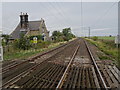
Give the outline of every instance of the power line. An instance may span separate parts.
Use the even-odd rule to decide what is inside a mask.
[[[81,31],[83,34],[83,5],[82,0],[81,1]]]
[[[63,6],[62,3],[56,3],[60,11],[61,10],[64,14],[62,15],[65,15],[65,13],[63,9],[61,7]],[[72,21],[73,21],[69,16],[65,17],[67,18]],[[70,23],[71,23],[71,22],[70,21]]]
[[[81,1],[81,25],[83,28],[83,7],[82,0]]]
[[[95,25],[99,23],[97,22],[100,22],[103,18],[103,16],[104,18],[111,9],[117,2],[114,2],[106,11],[106,12],[97,19],[94,24],[91,25],[91,27],[95,26]],[[117,0],[117,1],[118,1],[119,0]]]
[[[59,9],[53,5],[53,4],[49,2],[50,6],[51,4],[51,7],[55,8],[53,9],[55,10],[60,13],[59,14],[59,15],[64,18],[66,24],[69,25],[70,24],[67,20],[66,22],[66,17],[64,15],[60,10],[61,9]]]
[[[55,20],[61,19],[57,17],[58,16],[53,13],[55,12],[51,12],[53,9],[52,10],[50,5],[45,6],[44,4],[40,4],[42,5],[46,8],[48,13],[51,13],[54,18],[57,18]],[[62,25],[64,23],[65,26],[67,24],[63,21]]]

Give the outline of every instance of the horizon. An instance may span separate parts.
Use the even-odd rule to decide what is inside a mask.
[[[116,36],[118,33],[118,10],[117,12],[118,7],[118,3],[116,2],[83,2],[82,5],[83,11],[82,9],[83,14],[83,18],[81,18],[81,3],[79,2],[15,2],[3,2],[2,5],[2,28],[4,34],[10,34],[16,27],[19,23],[19,18],[20,12],[28,13],[29,17],[29,21],[41,20],[39,19],[42,18],[45,20],[46,26],[51,35],[53,31],[58,30],[60,31],[65,28],[71,27],[73,33],[77,36],[88,36],[88,27],[91,27],[91,36],[110,36],[108,35]],[[81,19],[83,19],[83,26],[81,20]],[[33,5],[34,7],[31,6]]]

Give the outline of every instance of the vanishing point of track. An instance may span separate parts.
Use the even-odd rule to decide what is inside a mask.
[[[9,71],[7,66],[7,64],[5,69],[3,69],[3,88],[57,88],[102,88],[108,89],[111,88],[118,88],[118,87],[120,84],[119,75],[120,77],[119,70],[114,66],[102,64],[99,64],[94,55],[90,45],[88,42],[83,39],[80,38],[68,43],[63,45],[58,48],[52,50],[37,56],[31,59],[18,64],[14,64],[10,66],[11,68],[11,74]],[[43,56],[49,54],[50,52],[50,55],[46,56],[48,58],[40,58]],[[12,76],[12,73],[16,74]],[[54,52],[53,55],[52,54],[51,56],[52,52]],[[17,70],[22,70],[20,71]]]

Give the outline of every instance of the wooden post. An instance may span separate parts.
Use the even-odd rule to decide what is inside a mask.
[[[90,37],[90,26],[89,28],[89,39]]]

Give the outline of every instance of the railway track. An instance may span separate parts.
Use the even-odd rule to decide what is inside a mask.
[[[15,79],[16,79],[16,77],[18,78],[18,77],[23,77],[22,74],[20,73],[23,72],[24,75],[27,72],[24,70],[24,72],[23,71],[19,72],[19,70],[21,70],[19,65],[19,70],[15,70],[18,71],[18,72],[14,72],[14,69],[13,72],[11,72],[11,74],[9,73],[9,74],[7,74],[5,73],[5,74],[3,74],[3,87],[5,87],[8,86],[8,84],[11,84],[14,83],[13,78],[12,77],[15,77],[14,80],[16,81]],[[72,47],[70,45],[72,45],[73,43],[75,44],[74,42],[76,42],[76,40],[74,41],[69,43],[69,45],[67,44],[67,47],[65,45],[64,50],[65,50],[65,48]],[[45,60],[40,63],[37,64],[41,65],[44,62],[48,61],[48,59]],[[13,72],[16,73],[17,76],[14,75],[12,75]],[[20,66],[27,69],[26,70],[29,68],[27,68],[22,65]],[[6,76],[12,75],[12,77],[9,78],[9,77]],[[28,65],[28,63],[26,63],[29,67],[30,65]],[[56,54],[59,53],[60,51],[56,53]],[[29,70],[31,72],[31,68]],[[35,66],[38,66],[38,65],[35,65]],[[32,64],[34,64],[33,62]],[[11,80],[10,78],[12,78]],[[48,57],[51,58],[51,57]],[[72,44],[71,43],[72,43]],[[55,54],[54,54],[55,55]],[[39,56],[40,57],[40,56]],[[53,57],[53,56],[52,56]],[[25,65],[26,66],[26,65]],[[16,67],[15,67],[16,68]],[[25,73],[24,73],[25,72]],[[19,79],[20,79],[20,78]],[[7,80],[8,80],[8,81]],[[7,82],[6,82],[7,81]],[[5,83],[4,83],[5,82]]]
[[[39,58],[40,60],[42,56],[44,59],[44,56],[49,54],[51,55],[51,56],[60,51],[71,44],[72,43],[75,41],[72,41],[66,44],[61,45],[58,47],[53,49],[46,52],[44,52],[41,54],[28,59],[24,61],[19,60],[15,61],[14,60],[12,61],[7,62],[3,63],[2,68],[2,73],[5,73],[12,69],[19,67],[19,66],[30,62],[34,62],[36,60],[37,62]],[[52,53],[53,53],[53,54],[52,55]],[[48,57],[49,56],[47,56],[47,57]],[[41,60],[41,62],[42,62],[42,61]]]
[[[82,63],[84,65],[78,65],[78,67],[76,63],[76,65],[74,65],[75,63],[75,57],[76,59],[78,59],[77,55],[75,56],[74,55],[74,59],[71,60],[73,60],[70,66],[68,67],[70,68],[66,68],[66,72],[64,72],[64,73],[56,88],[82,88],[80,89],[89,88],[87,89],[96,88],[100,88],[104,89],[103,88],[107,90],[107,89],[114,88],[119,88],[120,83],[119,80],[119,70],[114,66],[117,70],[116,70],[118,72],[115,72],[115,70],[114,71],[112,66],[108,65],[100,64],[98,65],[95,60],[93,55],[88,45],[85,40],[85,44],[81,46],[86,46],[86,51],[88,51],[89,57],[89,58],[91,62],[87,63],[85,63],[88,62],[88,58],[87,60],[85,57],[84,61],[86,59],[86,60],[87,61]],[[110,68],[104,68],[106,67],[112,67],[111,68],[110,70]],[[115,76],[114,73],[116,73]],[[111,71],[112,70],[112,73]]]
[[[100,84],[101,84],[101,86],[103,86],[103,88],[107,89],[108,88],[103,78],[102,75],[98,67],[93,55],[92,54],[87,44],[86,41],[84,41],[88,52],[89,54],[93,64],[92,64],[93,65],[96,72],[99,77],[99,79],[100,79],[101,83]],[[67,75],[69,75],[69,73],[72,72],[70,71],[70,67],[71,67],[73,61],[74,61],[74,59],[77,52],[78,51],[79,47],[77,49],[73,56],[71,59],[60,81],[59,82],[56,88],[62,88],[63,85],[66,79]],[[83,66],[83,75],[84,75],[84,73],[86,74],[86,77],[90,77],[88,76],[89,73],[88,73],[88,70],[85,69]],[[85,82],[84,82],[84,78],[85,76],[82,77],[84,84],[82,83],[83,87],[85,88]],[[75,83],[74,82],[77,82],[75,81],[70,84],[73,84],[73,88],[75,88]],[[71,78],[73,79],[76,78],[75,75],[73,75],[71,73],[72,77]],[[75,70],[73,70],[73,74],[76,71],[76,69]],[[77,70],[77,74],[79,70]],[[72,88],[71,86],[68,87]],[[89,83],[89,82],[86,82],[86,83]],[[90,86],[89,84],[88,86]],[[89,79],[87,78],[87,79]],[[70,81],[68,80],[68,81]],[[76,79],[77,80],[77,79]],[[97,80],[98,81],[98,80]],[[67,87],[66,88],[67,88]]]
[[[40,63],[36,63],[35,66],[28,69],[23,72],[18,74],[15,78],[11,78],[9,81],[4,83],[3,88],[57,88],[55,89],[62,88],[78,88],[82,89],[85,88],[89,89],[94,88],[103,88],[107,90],[107,89],[114,88],[118,88],[120,84],[119,76],[120,78],[119,70],[114,66],[102,64],[97,63],[96,61],[97,61],[94,55],[93,55],[88,43],[82,39],[78,39],[80,40],[77,40],[73,43],[68,46],[64,49],[61,50],[61,51],[50,57]]]

